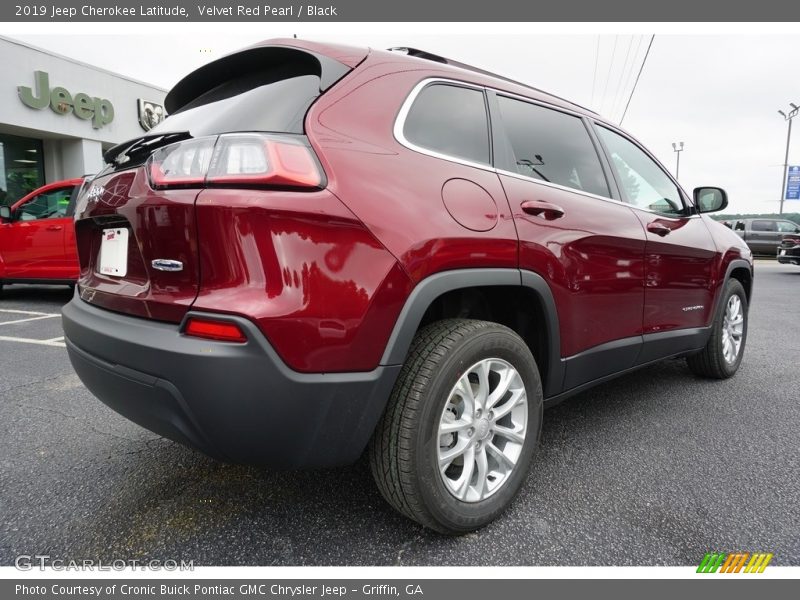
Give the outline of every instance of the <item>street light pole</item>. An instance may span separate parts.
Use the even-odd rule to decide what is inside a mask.
[[[779,214],[783,215],[783,209],[786,192],[788,169],[788,163],[792,126],[792,119],[800,113],[800,107],[793,103],[789,103],[791,108],[788,113],[781,110],[777,112],[788,122],[786,147],[783,176],[781,186],[781,190]]]
[[[684,149],[684,142],[679,142],[678,144],[672,143],[673,149],[677,156],[676,161],[676,168],[675,179],[678,180],[679,178],[679,174],[680,154]]]

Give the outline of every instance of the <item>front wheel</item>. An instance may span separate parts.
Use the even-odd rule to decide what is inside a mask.
[[[542,387],[535,361],[524,341],[510,329],[494,323],[461,319],[436,322],[418,332],[370,446],[370,462],[373,475],[382,494],[397,510],[427,527],[446,534],[460,534],[475,530],[489,523],[507,508],[520,489],[539,441],[542,416]]]
[[[715,317],[710,337],[704,349],[698,353],[688,357],[687,362],[690,368],[695,374],[705,377],[723,379],[733,376],[739,368],[744,353],[747,336],[748,316],[748,305],[747,296],[741,283],[735,279],[729,279],[724,288],[719,311]]]

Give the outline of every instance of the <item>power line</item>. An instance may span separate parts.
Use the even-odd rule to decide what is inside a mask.
[[[635,65],[640,55],[641,46],[645,36],[638,36],[636,48],[634,52],[621,89],[622,93],[619,98],[620,102],[618,103],[624,102],[624,90],[628,89],[634,72],[636,71]],[[614,114],[617,109],[617,103],[615,103],[610,114]]]
[[[600,42],[601,38],[599,34],[597,37],[596,52],[593,80],[591,98],[590,106],[594,104],[595,92],[595,88],[598,68],[600,47]]]
[[[616,53],[618,40],[619,36],[615,35],[614,45],[605,84],[602,99],[600,106],[601,111],[606,102],[608,86],[611,76],[612,69],[614,62]]]
[[[620,120],[620,125],[621,125],[626,115],[643,70],[650,52],[655,36],[655,34],[653,34],[649,43],[648,47],[636,78],[634,84],[627,102],[622,116]]]
[[[628,46],[622,68],[621,68],[618,81],[609,113],[609,115],[613,114],[615,108],[618,102],[622,82],[625,72],[627,69],[630,55],[633,43],[633,36],[630,36]]]

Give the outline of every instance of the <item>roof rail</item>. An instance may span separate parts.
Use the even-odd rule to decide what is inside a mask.
[[[423,50],[407,47],[392,47],[387,49],[387,51],[400,53],[417,58],[445,64],[490,77],[529,89],[552,97],[580,108],[593,114],[599,114],[594,111],[569,100],[556,95],[541,89],[521,82],[474,66],[449,59]]]

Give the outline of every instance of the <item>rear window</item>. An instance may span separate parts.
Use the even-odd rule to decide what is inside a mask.
[[[304,117],[309,107],[320,94],[320,76],[316,74],[307,74],[275,79],[286,74],[269,71],[245,74],[227,81],[208,91],[171,115],[149,133],[188,132],[194,137],[232,132],[251,131],[302,133]]]
[[[403,127],[403,135],[406,140],[419,147],[452,157],[483,164],[490,164],[490,153],[488,120],[483,92],[475,89],[445,84],[433,84],[424,88],[417,96],[405,120]]]

